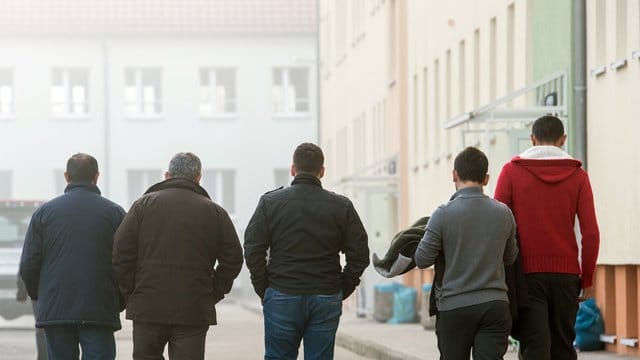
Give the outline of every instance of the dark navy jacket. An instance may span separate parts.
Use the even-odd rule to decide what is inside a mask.
[[[94,184],[72,183],[65,190],[64,194],[44,204],[34,212],[27,231],[20,264],[20,273],[25,283],[30,297],[38,302],[36,318],[36,327],[78,324],[109,326],[117,330],[121,328],[119,313],[121,307],[118,286],[111,261],[114,234],[126,212],[118,205],[102,197],[99,190]]]

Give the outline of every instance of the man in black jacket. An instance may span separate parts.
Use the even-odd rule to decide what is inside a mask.
[[[126,213],[121,207],[101,196],[96,184],[99,175],[97,161],[89,155],[80,153],[72,156],[68,161],[64,176],[68,184],[64,194],[46,203],[36,210],[31,219],[25,240],[20,266],[20,275],[24,281],[30,298],[37,302],[36,327],[44,328],[49,358],[55,359],[78,359],[80,344],[84,358],[95,359],[115,359],[115,349],[114,331],[121,328],[119,314],[121,306],[116,278],[111,263],[113,236]]]
[[[210,325],[216,325],[215,304],[231,290],[232,284],[242,267],[242,249],[232,222],[225,210],[210,199],[208,194],[199,184],[201,176],[201,163],[199,158],[191,153],[178,153],[171,160],[163,182],[154,185],[139,199],[134,203],[115,235],[113,254],[113,262],[122,295],[126,300],[126,317],[133,321],[133,359],[161,359],[165,347],[168,342],[169,359],[204,359],[206,333]]]
[[[335,336],[342,310],[342,300],[347,298],[359,283],[359,278],[369,263],[369,252],[366,233],[350,199],[322,189],[320,179],[324,174],[322,150],[314,144],[302,143],[294,152],[291,173],[295,177],[290,187],[269,192],[262,196],[245,232],[245,256],[255,291],[262,299],[263,304],[265,339],[265,359],[296,359],[300,342],[304,338],[305,359],[333,359]],[[345,253],[346,265],[342,267],[340,261],[340,253]]]

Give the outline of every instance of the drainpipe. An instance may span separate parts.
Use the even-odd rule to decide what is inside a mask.
[[[586,127],[587,123],[586,72],[586,7],[585,0],[574,0],[574,12],[573,16],[574,20],[574,72],[573,77],[574,85],[573,89],[574,95],[574,103],[575,125],[574,129],[575,135],[575,145],[574,149],[576,158],[582,161],[584,169],[587,169],[587,134]]]
[[[103,191],[106,196],[111,196],[110,191],[111,190],[110,185],[111,173],[110,160],[111,142],[110,115],[109,78],[110,74],[109,69],[109,54],[106,36],[101,42],[102,48],[103,74],[103,123],[104,159],[102,164],[101,164],[104,182]]]
[[[321,10],[320,5],[320,1],[316,1],[316,37],[315,35],[316,44],[315,48],[316,52],[316,105],[317,108],[316,113],[316,118],[317,144],[321,147],[321,72],[320,65],[321,61],[320,56],[320,12]]]

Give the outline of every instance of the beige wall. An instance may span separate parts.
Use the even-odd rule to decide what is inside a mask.
[[[614,1],[587,0],[587,37],[588,49],[587,66],[588,72],[604,65],[607,71],[599,76],[589,74],[587,79],[588,133],[587,145],[588,167],[596,202],[596,207],[601,233],[599,264],[640,264],[640,247],[637,240],[640,235],[640,144],[636,136],[640,133],[640,59],[632,59],[632,53],[640,50],[640,2],[636,0]],[[616,70],[610,64],[618,60],[627,60],[627,65]]]
[[[429,1],[408,1],[408,90],[409,128],[408,143],[410,218],[414,219],[433,212],[438,205],[446,202],[454,190],[451,175],[455,155],[466,146],[477,146],[488,154],[491,180],[486,192],[492,194],[500,168],[514,153],[510,147],[510,138],[505,131],[469,133],[462,139],[463,130],[485,129],[485,125],[472,123],[445,130],[442,123],[460,114],[475,109],[526,85],[530,81],[531,65],[529,60],[528,13],[529,2],[525,0],[508,1],[496,0],[485,1],[468,0],[452,2],[442,2],[435,6]],[[511,105],[520,105],[524,100],[518,99]],[[491,125],[491,129],[503,125]]]
[[[390,1],[363,1],[321,0],[320,4],[321,52],[321,124],[320,135],[321,143],[327,154],[327,179],[330,184],[335,184],[342,178],[353,174],[369,165],[398,154],[398,127],[393,124],[394,119],[391,115],[389,93],[390,76],[387,70],[389,65],[387,30],[389,18],[388,5]],[[347,11],[346,15],[338,15],[342,11]]]

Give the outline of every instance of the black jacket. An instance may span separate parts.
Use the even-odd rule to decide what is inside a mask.
[[[216,313],[214,305],[228,293],[242,266],[242,249],[234,227],[226,211],[211,200],[205,190],[193,181],[185,178],[173,178],[153,185],[143,197],[135,202],[116,233],[113,254],[113,265],[117,274],[121,292],[126,300],[127,319],[164,324],[187,325],[216,325]]]
[[[34,212],[27,231],[20,266],[20,275],[24,281],[30,297],[34,300],[38,300],[38,308],[36,316],[36,326],[41,327],[57,325],[84,324],[108,326],[118,330],[121,326],[119,317],[120,303],[118,287],[111,262],[111,256],[114,234],[126,213],[121,207],[101,196],[96,185],[72,183],[65,190],[64,194],[44,204]]]
[[[267,287],[292,295],[334,294],[342,290],[344,298],[348,297],[359,283],[359,278],[369,263],[369,252],[366,232],[350,200],[345,197],[323,189],[318,178],[305,174],[300,174],[295,178],[290,187],[273,191],[263,195],[246,229],[244,246],[246,263],[251,273],[251,279],[256,293],[262,298]],[[346,265],[342,268],[340,262],[340,252],[346,254]],[[267,251],[270,257],[267,262]]]

